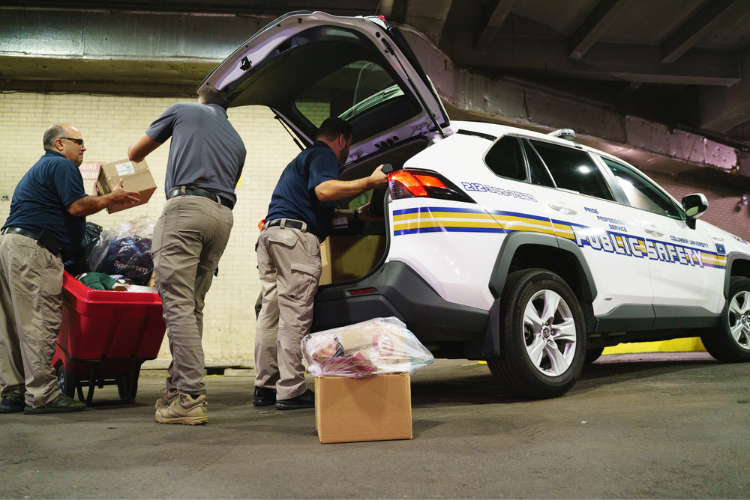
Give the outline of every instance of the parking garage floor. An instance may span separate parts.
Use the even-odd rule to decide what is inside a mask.
[[[251,406],[252,377],[208,376],[209,425],[197,427],[160,425],[153,422],[153,407],[164,381],[156,371],[142,375],[135,405],[98,405],[78,414],[40,416],[0,415],[0,497],[17,498],[613,498],[748,498],[750,494],[750,364],[720,364],[704,353],[605,356],[587,368],[578,384],[563,398],[541,401],[518,400],[501,393],[485,365],[463,360],[440,360],[416,373],[412,381],[414,440],[404,441],[320,445],[315,429],[314,410],[281,411]],[[115,387],[106,387],[95,394],[95,402],[118,397]]]

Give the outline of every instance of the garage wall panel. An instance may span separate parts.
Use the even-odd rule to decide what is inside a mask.
[[[229,118],[244,140],[248,154],[241,186],[237,188],[238,202],[234,212],[234,226],[231,239],[220,264],[220,272],[207,296],[204,320],[204,346],[207,364],[252,364],[255,326],[254,304],[260,291],[254,247],[258,234],[258,222],[265,216],[272,191],[282,170],[299,150],[268,109],[263,106],[229,110]],[[24,93],[0,93],[0,193],[11,196],[18,181],[43,153],[42,138],[45,129],[53,123],[68,122],[79,128],[88,147],[83,160],[108,162],[126,158],[128,146],[143,133],[154,119],[171,104],[188,99],[99,96],[73,94],[59,95]],[[88,217],[89,221],[108,227],[114,227],[141,215],[158,219],[165,201],[163,189],[169,142],[150,154],[147,160],[159,188],[147,205],[110,215],[104,212]],[[4,223],[9,213],[10,201],[0,201],[0,221]],[[160,353],[160,358],[170,358],[166,341]],[[85,181],[86,190],[90,193],[94,181]]]

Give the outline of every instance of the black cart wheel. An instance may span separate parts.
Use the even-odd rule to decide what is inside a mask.
[[[119,375],[115,378],[120,399],[124,401],[131,400],[136,397],[139,374],[140,369],[126,372]]]
[[[487,361],[493,374],[504,387],[519,396],[534,398],[548,398],[562,395],[574,385],[582,371],[587,350],[587,338],[584,317],[577,298],[571,289],[559,275],[543,269],[531,269],[514,272],[508,277],[501,302],[500,355]]]
[[[750,361],[750,279],[743,277],[733,277],[730,282],[728,301],[722,316],[721,324],[718,328],[705,331],[700,337],[707,351],[715,358],[720,361],[729,363],[744,362]]]
[[[78,382],[78,379],[75,374],[67,371],[63,365],[61,365],[57,372],[57,384],[60,391],[65,395],[71,398],[75,397],[76,386]]]

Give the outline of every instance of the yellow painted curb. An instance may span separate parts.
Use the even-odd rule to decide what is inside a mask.
[[[700,339],[696,337],[694,338],[687,338],[675,339],[667,341],[643,342],[623,343],[616,346],[604,348],[603,355],[612,354],[624,354],[635,353],[658,352],[677,352],[706,351]]]

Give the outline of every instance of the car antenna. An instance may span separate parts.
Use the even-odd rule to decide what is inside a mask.
[[[287,132],[293,140],[296,145],[301,149],[299,150],[303,150],[305,149],[300,143],[297,139],[287,127],[286,125],[279,115],[275,113],[274,118],[279,121],[279,122],[282,126]]]
[[[563,128],[549,133],[546,135],[553,137],[558,137],[566,140],[573,141],[575,138],[575,130],[568,128]]]

